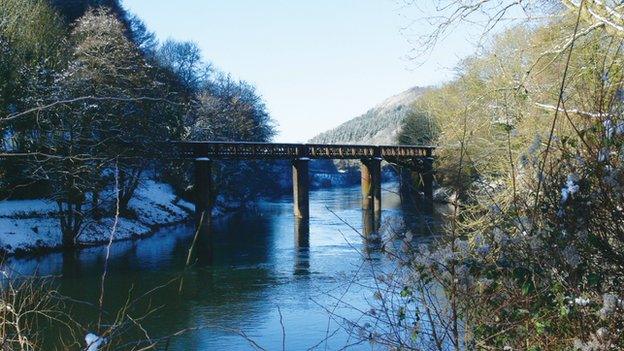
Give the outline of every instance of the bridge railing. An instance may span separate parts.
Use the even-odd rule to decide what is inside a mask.
[[[182,158],[194,158],[203,157],[219,159],[284,159],[303,158],[326,159],[360,159],[367,158],[428,157],[432,156],[434,147],[426,146],[396,145],[359,145],[337,144],[304,144],[282,143],[234,142],[199,142],[172,142],[169,153]]]
[[[380,150],[381,157],[431,157],[433,154],[434,147],[424,146],[423,147],[419,146],[415,147],[411,146],[397,146],[388,145],[384,146],[379,146]]]
[[[193,159],[203,157],[207,158],[240,160],[245,159],[293,159],[300,158],[323,159],[355,159],[378,158],[393,160],[404,158],[412,158],[431,157],[435,148],[431,146],[393,145],[359,145],[337,144],[306,144],[284,143],[232,142],[225,142],[200,141],[196,142],[163,142],[148,149],[142,148],[130,143],[121,145],[118,157],[127,158],[146,158]],[[0,152],[0,159],[10,158],[39,157],[57,158],[66,156],[59,154],[51,154],[39,152],[27,153],[18,153],[14,152],[4,153]],[[107,156],[91,155],[92,158],[103,157]]]
[[[333,159],[355,159],[375,157],[380,157],[377,147],[369,145],[350,145],[328,144],[304,144],[312,158]]]
[[[192,158],[203,157],[225,159],[281,159],[302,157],[299,144],[275,143],[232,142],[173,142],[174,149],[172,151],[183,158]]]

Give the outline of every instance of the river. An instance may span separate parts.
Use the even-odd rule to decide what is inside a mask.
[[[251,341],[268,350],[282,349],[283,341],[287,350],[303,350],[314,347],[325,350],[337,350],[349,345],[348,349],[372,349],[370,344],[352,344],[356,340],[341,328],[337,316],[355,320],[366,310],[373,293],[367,286],[372,282],[371,268],[393,264],[383,254],[368,245],[360,234],[362,227],[360,187],[344,187],[312,191],[310,197],[309,241],[305,236],[297,238],[291,197],[259,202],[256,210],[214,221],[210,239],[203,237],[197,244],[196,258],[188,269],[185,262],[194,231],[191,225],[164,228],[147,239],[115,243],[112,248],[105,288],[105,309],[113,315],[125,304],[130,293],[133,299],[178,277],[183,276],[181,293],[179,279],[152,292],[131,307],[130,312],[136,319],[149,310],[153,311],[141,323],[152,338],[158,338],[191,328],[161,346],[170,350],[242,350],[253,349]],[[72,258],[59,252],[33,258],[12,258],[8,263],[13,269],[26,274],[52,275],[60,293],[73,299],[97,304],[100,292],[100,276],[104,265],[105,247],[82,249]],[[418,218],[402,206],[395,183],[384,183],[382,223],[397,218],[406,218],[408,223],[416,223]],[[73,314],[88,329],[97,319],[96,309],[86,304],[74,303]],[[337,303],[337,296],[344,303]]]

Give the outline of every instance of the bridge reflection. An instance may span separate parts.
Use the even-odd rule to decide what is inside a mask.
[[[295,255],[294,264],[294,275],[308,275],[310,272],[310,226],[309,219],[305,218],[299,218],[295,217],[294,230]]]

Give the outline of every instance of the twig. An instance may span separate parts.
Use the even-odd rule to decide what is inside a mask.
[[[101,276],[100,291],[99,303],[98,326],[98,330],[101,325],[103,310],[105,290],[105,282],[107,274],[111,248],[117,228],[120,215],[120,208],[119,185],[119,170],[117,160],[115,163],[115,191],[117,195],[116,198],[116,210],[113,224],[106,249],[106,253],[103,272]]]
[[[560,108],[563,101],[563,97],[572,54],[574,47],[574,42],[579,28],[584,0],[580,0],[580,4],[574,29],[573,36],[573,41],[570,45],[560,87],[558,99],[554,117],[552,122],[546,147],[543,159],[538,168],[538,182],[535,197],[534,210],[537,210],[539,203],[540,193],[542,182],[544,168],[550,149]]]

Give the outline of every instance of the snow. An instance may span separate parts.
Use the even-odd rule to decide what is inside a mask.
[[[110,248],[110,259],[131,259],[134,265],[142,271],[162,269],[162,257],[170,257],[172,252],[179,248],[182,242],[187,242],[194,233],[194,224],[186,222],[157,229],[154,234],[142,239],[138,242],[133,240],[118,241]],[[7,259],[4,267],[8,267],[18,275],[25,276],[37,275],[42,276],[55,276],[64,274],[67,264],[62,252],[54,252],[41,256],[29,257],[14,256]],[[97,270],[101,269],[101,265],[107,254],[107,248],[103,245],[83,248],[72,257],[77,261],[78,266],[87,271]]]
[[[10,216],[14,217],[21,216],[26,216],[34,214],[40,215],[44,215],[56,212],[57,210],[57,205],[55,202],[47,200],[15,200],[11,201],[4,201],[0,202],[0,216]]]
[[[54,218],[37,217],[31,218],[6,218],[4,211],[0,220],[0,247],[7,252],[12,253],[18,250],[30,250],[42,247],[58,247],[61,243],[61,233],[58,219]],[[33,201],[34,209],[39,210],[40,208],[37,203]]]
[[[186,201],[179,199],[174,195],[173,190],[169,185],[148,180],[137,190],[135,196],[129,203],[129,207],[137,213],[138,217],[142,219],[144,223],[151,225],[159,225],[181,221],[188,217],[188,214],[193,211],[194,205]]]
[[[0,250],[8,253],[25,252],[37,249],[45,249],[58,248],[62,245],[62,235],[58,218],[56,217],[57,205],[52,201],[40,199],[38,200],[14,200],[0,202]],[[134,197],[129,204],[129,208],[136,214],[136,218],[119,218],[114,237],[115,241],[147,236],[154,232],[157,227],[182,222],[188,219],[194,208],[193,204],[178,198],[170,185],[146,179],[136,191]],[[108,242],[115,218],[109,217],[96,220],[87,217],[84,229],[77,239],[80,244],[89,245]]]
[[[87,347],[86,351],[98,351],[100,347],[101,346],[102,346],[106,343],[105,339],[92,333],[88,333],[85,337],[85,342]]]
[[[564,203],[568,200],[569,197],[579,191],[579,185],[575,184],[578,180],[578,176],[571,174],[572,175],[568,175],[566,183],[562,189],[561,192],[561,202]]]

